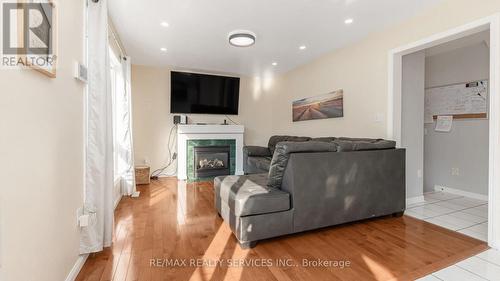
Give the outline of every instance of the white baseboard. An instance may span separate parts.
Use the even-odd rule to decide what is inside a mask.
[[[83,254],[85,255],[80,255],[77,260],[70,272],[66,278],[65,281],[74,281],[77,277],[79,273],[86,261],[89,255],[87,254]]]
[[[122,196],[123,196],[122,193],[122,177],[120,176],[116,178],[114,182],[114,188],[113,193],[115,198],[114,199],[114,206],[113,210],[115,210],[121,200]]]
[[[425,200],[423,195],[414,197],[406,198],[406,205],[409,206],[407,205],[418,203],[426,201]]]
[[[481,200],[488,201],[488,196],[486,195],[470,192],[452,188],[438,185],[435,185],[434,188],[435,191],[440,191],[458,195],[470,198],[475,199]]]
[[[177,173],[170,175],[160,175],[157,177],[162,178],[175,178],[177,177]]]
[[[121,195],[119,196],[116,198],[115,197],[114,204],[114,209],[112,210],[115,210],[121,200],[123,196]]]

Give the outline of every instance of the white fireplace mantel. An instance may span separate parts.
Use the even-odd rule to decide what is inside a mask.
[[[187,141],[197,139],[210,139],[219,140],[234,139],[236,144],[235,167],[235,175],[243,175],[243,157],[242,152],[243,148],[244,126],[240,125],[178,125],[177,132],[178,171],[177,176],[179,180],[187,180]]]

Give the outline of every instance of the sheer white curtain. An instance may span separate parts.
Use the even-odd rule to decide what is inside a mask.
[[[122,192],[126,195],[130,195],[136,198],[139,194],[136,189],[135,179],[133,147],[132,128],[131,85],[131,66],[130,57],[122,57],[121,62],[121,76],[118,80],[115,97],[115,115],[116,121],[115,152],[118,158],[117,165],[117,172],[122,178]]]
[[[81,228],[81,235],[80,250],[81,254],[101,251],[105,247],[110,246],[112,242],[113,214],[113,180],[114,176],[113,167],[113,142],[112,99],[110,87],[108,40],[108,15],[107,0],[100,0],[96,3],[90,0],[87,10],[88,71],[87,114],[85,184],[85,192],[84,213],[90,215],[89,226]]]

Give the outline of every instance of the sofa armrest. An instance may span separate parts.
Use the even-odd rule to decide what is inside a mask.
[[[246,157],[247,156],[268,157],[272,155],[267,147],[255,146],[244,146],[243,149],[243,153]]]

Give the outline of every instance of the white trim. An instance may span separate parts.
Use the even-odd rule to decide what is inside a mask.
[[[176,174],[164,175],[158,175],[158,178],[177,178],[177,174],[175,173]]]
[[[244,126],[240,125],[214,125],[210,124],[204,125],[191,124],[189,125],[178,125],[178,134],[210,134],[214,133],[219,134],[244,134]]]
[[[500,194],[498,187],[500,180],[500,173],[498,169],[500,166],[500,149],[498,149],[500,142],[500,124],[498,118],[500,118],[500,55],[500,14],[495,15],[497,16],[492,17],[490,25],[490,94],[489,123],[489,187],[488,192],[489,198],[488,221],[488,242],[489,246],[496,249],[500,249]]]
[[[89,255],[87,254],[83,254],[85,255],[80,255],[76,261],[73,267],[66,278],[65,281],[74,281],[77,277],[79,273],[86,261]]]
[[[120,176],[114,180],[113,192],[114,200],[114,206],[113,210],[115,210],[121,200],[123,196],[122,183],[122,177]],[[117,188],[119,192],[117,193],[116,194]]]
[[[500,249],[500,191],[497,190],[500,183],[500,170],[496,167],[500,167],[500,130],[500,96],[500,13],[495,14],[472,22],[431,36],[421,40],[390,50],[388,61],[389,85],[388,100],[387,137],[396,141],[399,147],[401,144],[401,98],[402,94],[401,90],[402,56],[411,53],[467,36],[485,30],[490,30],[490,106],[489,110],[490,114],[489,123],[489,167],[488,200],[489,204],[488,217],[488,245],[493,248]]]
[[[177,178],[180,180],[187,180],[187,141],[195,139],[215,139],[219,140],[234,139],[236,147],[235,150],[236,153],[235,158],[235,175],[243,175],[243,153],[244,131],[244,126],[240,125],[178,125],[177,134],[177,151],[178,155],[177,162]]]
[[[120,202],[123,196],[119,196],[118,198],[115,198],[114,203],[114,209],[113,207],[114,211]]]
[[[411,205],[409,204],[414,204],[424,202],[425,200],[424,196],[422,195],[423,196],[418,196],[414,197],[406,198],[406,206]]]
[[[462,196],[474,199],[482,200],[484,201],[488,201],[488,196],[486,195],[470,192],[457,189],[439,185],[434,185],[434,190],[438,192],[444,192],[448,193]]]

